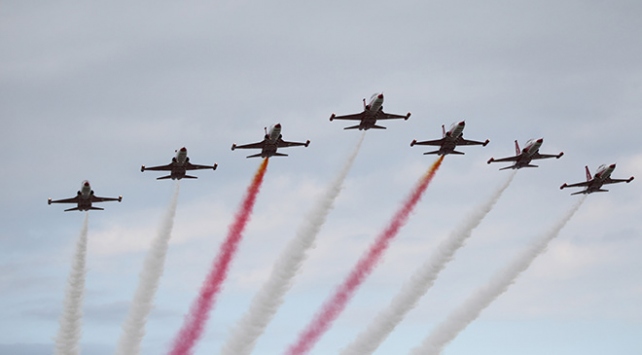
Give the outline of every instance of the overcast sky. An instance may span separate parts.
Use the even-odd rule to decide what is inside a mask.
[[[380,348],[378,354],[405,353],[420,343],[434,326],[574,204],[576,197],[558,186],[583,180],[585,164],[593,171],[602,163],[617,163],[614,178],[642,177],[642,22],[640,1],[435,1],[278,1],[108,2],[102,5],[28,1],[6,2],[0,7],[0,112],[3,160],[0,202],[0,353],[39,354],[51,352],[74,249],[85,213],[63,212],[63,205],[48,206],[45,200],[72,197],[86,178],[98,196],[123,196],[122,203],[106,203],[89,217],[88,266],[82,340],[84,353],[109,354],[114,351],[145,255],[169,203],[174,181],[155,181],[156,172],[140,173],[140,165],[168,164],[176,149],[186,146],[192,163],[220,165],[217,171],[198,171],[199,180],[182,181],[177,214],[165,269],[143,344],[143,354],[165,353],[206,274],[259,161],[245,158],[247,151],[230,151],[230,145],[260,141],[264,127],[281,122],[284,140],[311,141],[309,148],[288,148],[289,158],[272,158],[250,222],[197,354],[217,353],[309,209],[338,172],[359,138],[359,131],[343,131],[344,122],[327,120],[331,114],[359,113],[362,98],[384,91],[386,112],[412,115],[408,121],[386,121],[387,130],[368,131],[357,160],[318,240],[279,313],[257,345],[256,354],[274,354],[285,350],[391,217],[434,157],[421,155],[429,148],[408,146],[412,140],[439,139],[442,125],[466,119],[466,138],[491,141],[487,147],[464,147],[465,156],[448,156],[410,220],[392,244],[386,256],[312,354],[335,353],[347,345],[392,297],[409,276],[474,206],[484,201],[509,173],[485,161],[514,154],[513,141],[544,137],[542,153],[566,153],[561,159],[539,161],[539,169],[521,169],[508,190],[416,308]],[[517,282],[446,348],[445,354],[642,354],[642,203],[642,180],[611,186],[609,193],[591,195],[575,217]]]

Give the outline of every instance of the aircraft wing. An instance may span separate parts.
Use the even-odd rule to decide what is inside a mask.
[[[161,171],[171,171],[172,169],[172,164],[167,164],[169,165],[165,165],[150,167],[144,167],[144,170]]]
[[[420,145],[437,146],[441,146],[444,144],[445,140],[443,137],[442,139],[432,140],[417,142],[413,142],[412,146],[413,145]]]
[[[495,162],[503,162],[516,161],[520,158],[519,154],[518,156],[514,156],[503,158],[498,159],[490,158],[492,159],[488,161],[488,163]]]
[[[565,184],[564,183],[563,188],[572,187],[588,187],[592,181],[586,181],[582,182],[573,184]]]
[[[290,147],[297,146],[306,146],[306,148],[309,144],[309,141],[305,142],[290,142],[279,139],[277,142],[277,147],[280,148]]]
[[[403,115],[391,114],[380,111],[377,115],[376,119],[379,120],[399,119],[408,119],[410,115],[411,114]]]
[[[558,158],[562,156],[562,154],[555,155],[553,154],[545,154],[535,153],[532,157],[532,159],[539,159],[554,158]]]
[[[70,198],[57,200],[52,200],[48,203],[77,203],[80,201],[80,197],[78,196]]]
[[[188,162],[186,163],[185,164],[185,169],[187,170],[191,170],[210,169],[216,169],[217,165],[211,166],[204,165],[192,164]]]
[[[633,177],[632,177],[628,179],[615,179],[609,178],[604,181],[603,180],[603,184],[609,184],[625,182],[627,183],[633,180]]]
[[[364,115],[363,116],[363,111],[362,113],[346,115],[341,116],[337,116],[333,114],[331,117],[331,120],[337,119],[340,120],[362,120]]]
[[[457,140],[456,145],[461,146],[480,145],[485,145],[489,142],[483,142],[471,140],[460,138],[461,139]]]
[[[119,203],[122,199],[122,197],[114,198],[104,197],[100,197],[92,195],[91,197],[91,201],[92,203],[96,202],[96,203],[100,202],[115,201],[119,201]]]
[[[233,145],[233,149],[261,149],[263,148],[265,144],[265,140],[263,140],[263,141],[255,143],[253,143],[242,145]]]

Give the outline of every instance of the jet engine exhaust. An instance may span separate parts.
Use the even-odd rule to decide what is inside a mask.
[[[200,338],[215,302],[218,294],[226,277],[230,263],[236,251],[242,237],[242,233],[249,220],[267,168],[269,159],[265,158],[256,173],[248,189],[238,212],[229,228],[228,235],[222,244],[218,254],[214,260],[212,267],[202,286],[198,296],[191,308],[189,314],[185,316],[183,325],[174,341],[170,354],[175,355],[191,354],[196,343]]]
[[[288,244],[275,263],[269,278],[254,297],[249,309],[233,329],[231,334],[224,346],[221,353],[229,355],[250,354],[254,348],[257,340],[265,330],[284,300],[284,296],[291,286],[294,278],[307,256],[307,252],[313,245],[318,234],[334,204],[335,200],[341,191],[343,183],[355,160],[365,136],[365,131],[337,176],[327,188],[324,194],[320,197],[299,226],[295,236]]]
[[[65,355],[76,355],[80,354],[79,342],[81,337],[82,315],[82,307],[84,295],[86,268],[87,236],[88,234],[88,212],[85,212],[85,216],[80,235],[76,245],[76,250],[73,259],[72,269],[68,277],[68,281],[64,303],[63,311],[59,321],[60,325],[56,339],[56,354]]]
[[[534,240],[532,244],[504,268],[500,270],[484,285],[472,294],[460,307],[455,309],[447,318],[438,325],[434,329],[418,348],[412,349],[411,354],[440,354],[445,346],[449,343],[474,320],[479,316],[481,312],[512,285],[523,271],[527,270],[536,257],[545,251],[549,242],[556,237],[577,211],[587,196],[583,196],[578,202],[569,209],[557,223],[553,225],[551,229]]]
[[[124,355],[133,354],[139,354],[141,343],[145,334],[145,329],[148,316],[153,306],[154,297],[159,285],[159,281],[163,273],[165,260],[172,231],[176,212],[178,199],[180,188],[180,182],[176,181],[174,191],[170,203],[164,216],[156,238],[152,242],[151,247],[146,256],[143,267],[139,276],[139,283],[126,319],[122,326],[122,331],[116,353]]]
[[[403,319],[408,312],[415,307],[421,298],[432,286],[440,273],[453,258],[455,253],[464,246],[467,239],[471,236],[472,232],[483,220],[486,215],[492,210],[504,191],[508,188],[516,174],[516,169],[501,186],[492,194],[488,200],[471,211],[457,228],[453,230],[447,238],[440,243],[427,261],[416,271],[391,302],[369,325],[351,344],[342,351],[343,355],[354,354],[372,354]]]
[[[398,233],[400,229],[407,221],[412,211],[421,198],[442,163],[444,156],[440,156],[432,165],[418,183],[400,209],[393,217],[390,223],[386,228],[377,238],[365,255],[360,259],[349,275],[330,298],[325,302],[321,309],[300,335],[296,342],[289,347],[287,354],[291,355],[307,353],[318,340],[329,328],[332,323],[342,311],[358,288],[372,271],[386,250],[390,242]]]

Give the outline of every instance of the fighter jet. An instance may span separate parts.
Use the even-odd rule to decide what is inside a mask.
[[[289,156],[286,154],[276,152],[278,148],[283,148],[297,146],[301,146],[308,147],[310,140],[308,140],[304,143],[296,142],[289,142],[282,140],[281,128],[281,124],[277,123],[268,130],[264,127],[265,133],[264,140],[260,142],[237,146],[236,144],[232,144],[231,150],[240,149],[262,149],[261,153],[247,156],[247,158],[259,157],[268,158],[272,156]]]
[[[605,184],[609,184],[625,182],[628,183],[634,179],[633,175],[628,179],[612,179],[610,176],[617,164],[612,164],[608,165],[604,164],[599,166],[595,175],[591,176],[588,166],[585,167],[586,177],[586,181],[569,185],[565,183],[559,188],[562,189],[569,187],[586,187],[585,190],[573,193],[570,195],[585,194],[589,194],[595,192],[609,192],[601,187]]]
[[[419,145],[440,146],[439,150],[424,153],[424,155],[433,154],[441,155],[454,154],[458,154],[463,155],[463,152],[455,151],[456,146],[477,145],[485,146],[489,143],[488,139],[483,142],[468,140],[463,138],[463,132],[465,125],[465,120],[457,123],[453,123],[448,131],[445,130],[445,125],[442,125],[442,132],[443,134],[441,139],[418,142],[417,140],[413,140],[409,146]]]
[[[558,159],[565,153],[561,152],[557,155],[543,154],[538,153],[543,141],[543,137],[537,140],[533,139],[528,140],[524,149],[521,151],[517,140],[515,140],[515,144],[516,156],[498,159],[490,158],[487,163],[489,164],[493,162],[515,162],[514,165],[502,168],[499,170],[512,169],[519,169],[525,167],[537,167],[537,165],[530,164],[531,160],[538,159],[552,158],[554,157]]]
[[[185,178],[195,179],[198,177],[186,175],[186,171],[192,170],[209,169],[216,170],[217,164],[212,166],[191,164],[187,155],[187,149],[183,147],[175,151],[176,155],[172,159],[171,163],[167,165],[148,167],[144,165],[141,166],[141,173],[147,170],[158,171],[171,171],[170,175],[159,177],[156,180],[167,179],[178,180]]]
[[[77,196],[71,198],[58,200],[52,200],[50,197],[48,200],[48,204],[57,203],[77,203],[77,207],[72,208],[64,210],[65,212],[70,211],[79,210],[77,211],[100,210],[105,210],[102,208],[92,206],[92,203],[104,202],[111,201],[115,201],[122,202],[122,195],[117,198],[100,197],[94,196],[94,191],[92,190],[89,182],[85,180],[82,182],[81,189],[77,192]]]
[[[333,113],[330,118],[330,121],[336,120],[356,120],[361,122],[357,125],[343,128],[346,129],[352,129],[367,130],[371,128],[380,129],[386,129],[386,127],[376,125],[376,120],[402,119],[407,120],[411,114],[409,111],[406,115],[400,115],[385,113],[383,110],[383,106],[384,97],[383,93],[376,93],[372,95],[372,97],[367,105],[365,97],[363,100],[364,111],[360,113],[341,116],[337,116]]]

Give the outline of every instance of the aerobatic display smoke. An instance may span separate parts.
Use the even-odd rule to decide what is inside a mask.
[[[400,229],[407,221],[412,211],[418,202],[444,159],[442,154],[432,165],[416,186],[409,197],[403,204],[401,208],[394,216],[389,225],[377,238],[366,254],[360,259],[349,275],[316,315],[312,321],[300,335],[296,342],[288,348],[287,354],[306,354],[325,332],[342,311],[357,289],[371,272],[387,248],[390,242],[397,234]]]
[[[75,355],[80,354],[80,350],[79,343],[81,335],[82,315],[82,308],[85,284],[86,266],[87,237],[88,233],[88,212],[86,212],[80,235],[76,245],[76,250],[74,255],[72,267],[68,280],[63,312],[60,319],[60,327],[56,339],[56,354],[63,355]]]
[[[257,340],[263,332],[283,302],[284,296],[290,287],[295,276],[307,256],[307,251],[311,248],[333,205],[342,188],[343,183],[358,153],[366,133],[363,133],[354,150],[337,176],[304,219],[297,231],[295,238],[291,240],[275,263],[270,277],[255,296],[249,309],[232,331],[231,335],[223,347],[222,353],[228,355],[250,354],[254,348]]]
[[[159,230],[158,236],[152,241],[152,245],[146,256],[143,267],[139,276],[139,283],[127,317],[122,326],[122,332],[117,349],[117,354],[126,355],[139,354],[141,343],[145,334],[145,328],[148,316],[153,306],[153,300],[159,284],[159,281],[163,273],[165,260],[168,248],[168,244],[171,237],[177,205],[180,187],[179,183],[177,180],[173,195]]]
[[[228,269],[242,236],[243,231],[249,219],[268,165],[268,158],[265,158],[256,173],[232,224],[229,228],[228,235],[222,244],[218,254],[215,259],[211,270],[203,284],[199,294],[185,318],[183,325],[174,342],[170,354],[175,355],[191,354],[196,343],[202,334],[205,324],[208,320],[210,311],[213,307],[217,296],[227,275]]]
[[[450,342],[473,321],[478,317],[480,313],[513,284],[519,275],[529,267],[536,257],[546,250],[548,243],[558,235],[561,230],[573,216],[587,197],[583,196],[551,229],[538,238],[521,254],[504,268],[494,275],[488,283],[479,289],[458,308],[453,311],[443,322],[436,326],[430,334],[419,347],[413,349],[411,353],[416,355],[435,354],[440,354],[445,346]]]
[[[359,336],[347,347],[341,353],[345,355],[357,355],[373,353],[403,319],[408,312],[415,307],[420,299],[434,283],[439,274],[452,259],[456,251],[464,245],[466,240],[471,236],[472,232],[492,209],[503,193],[508,187],[516,174],[516,169],[503,184],[490,197],[488,201],[476,207],[448,237],[438,245],[430,257],[414,274],[395,297],[387,308],[379,314]]]

